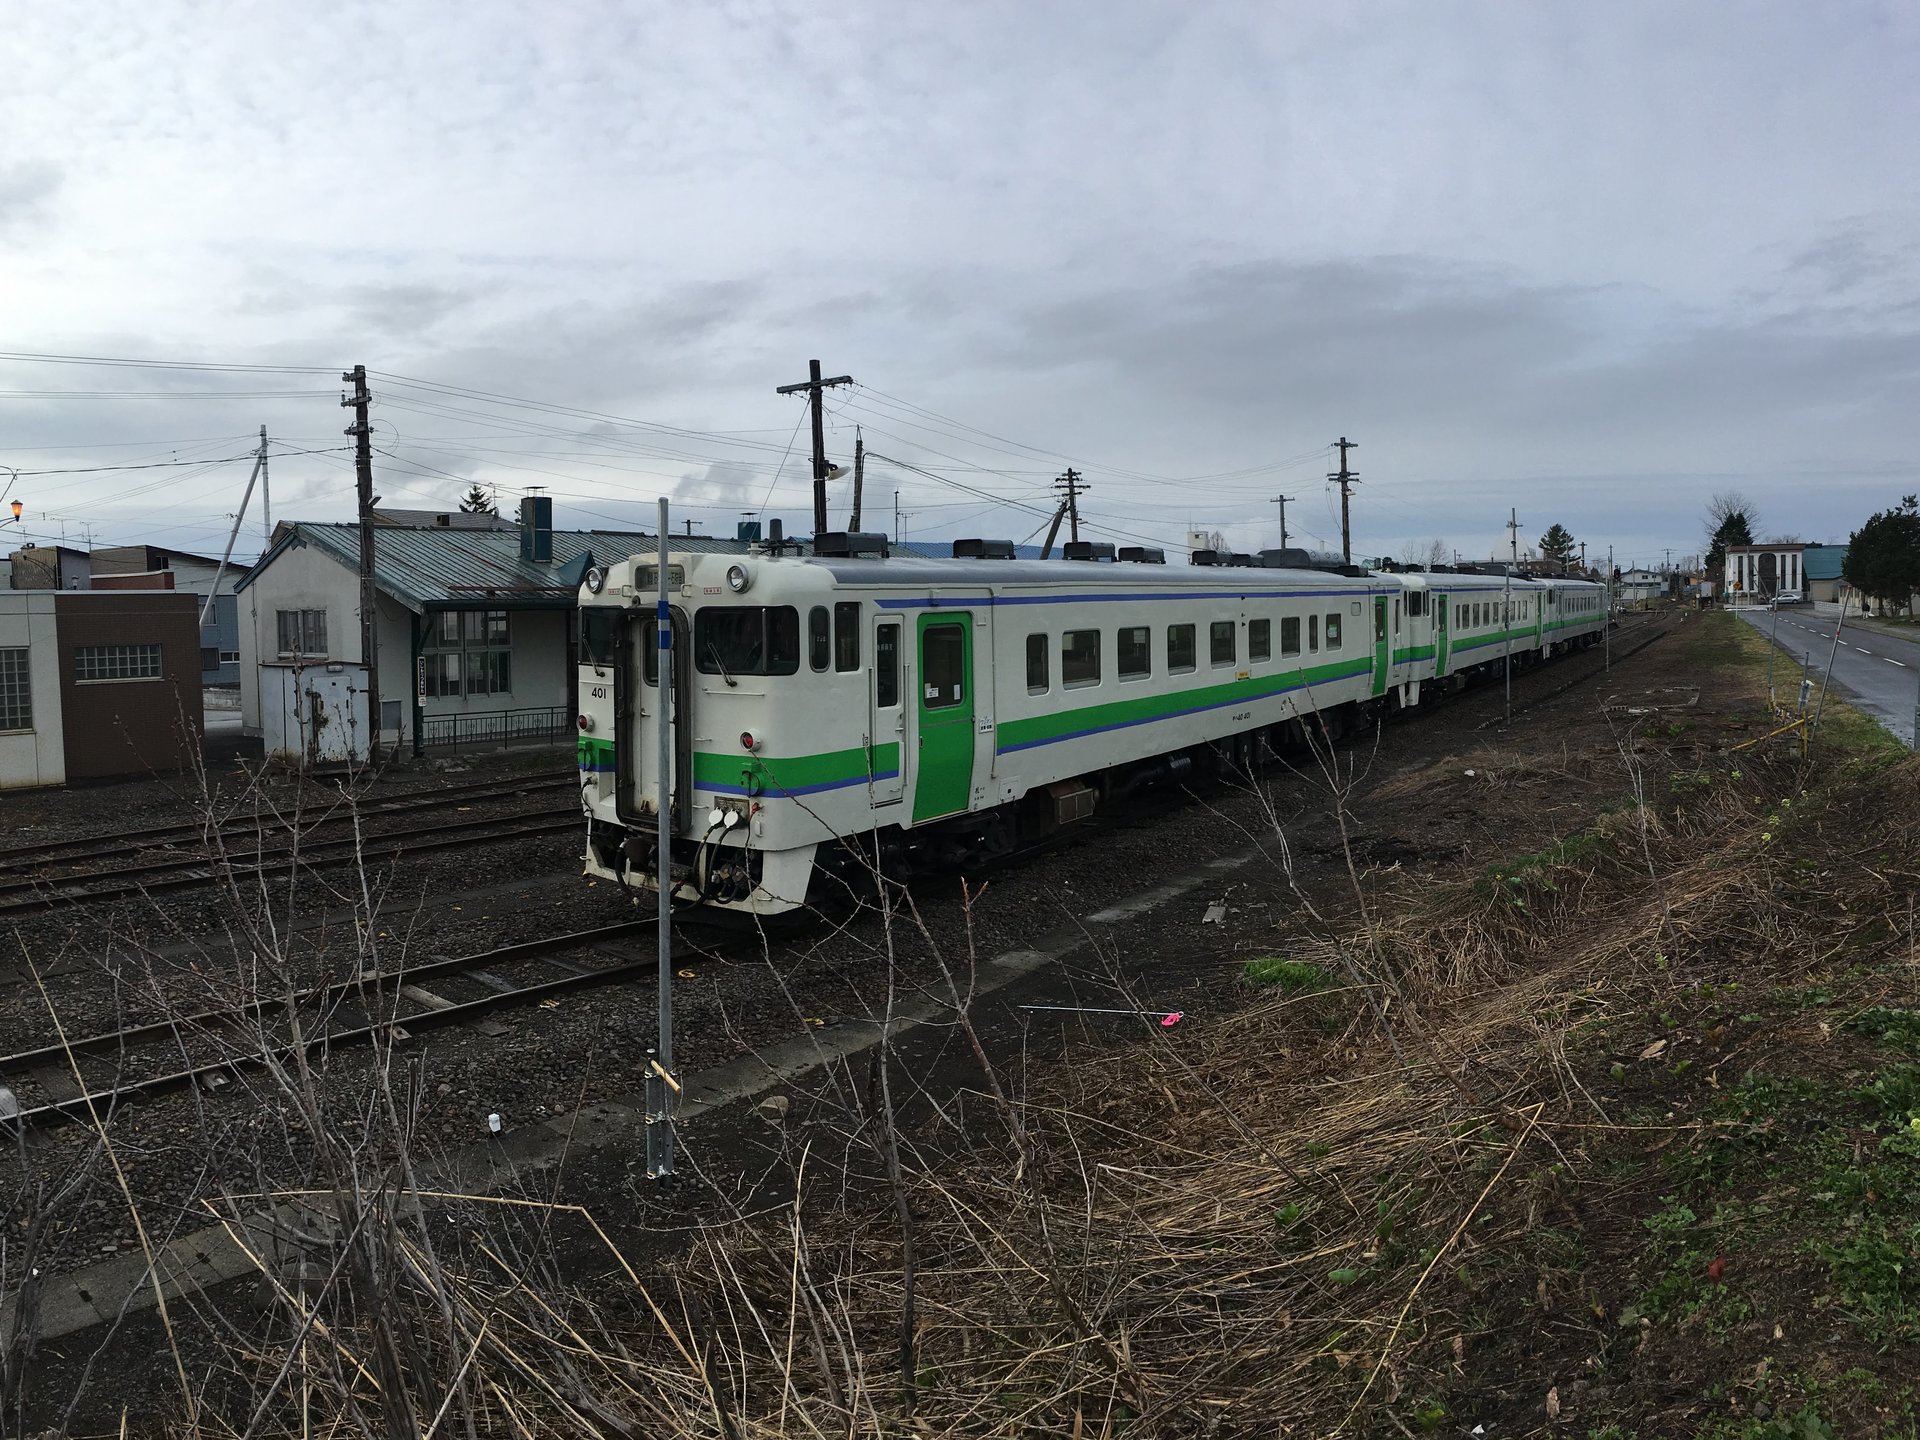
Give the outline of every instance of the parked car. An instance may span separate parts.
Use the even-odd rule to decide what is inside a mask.
[[[1777,591],[1773,601],[1777,605],[1801,604],[1804,598],[1801,591],[1791,589]]]

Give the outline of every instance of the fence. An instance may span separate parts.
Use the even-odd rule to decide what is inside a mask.
[[[534,708],[485,712],[474,712],[424,717],[421,726],[422,745],[428,747],[506,746],[518,743],[555,743],[571,737],[575,729],[575,712],[565,707]]]

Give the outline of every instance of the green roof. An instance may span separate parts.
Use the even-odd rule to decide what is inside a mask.
[[[585,568],[657,550],[658,536],[639,532],[553,530],[551,564],[530,562],[521,557],[519,529],[409,528],[382,525],[375,530],[375,582],[378,590],[415,612],[460,607],[572,609]],[[235,594],[247,587],[286,550],[311,544],[355,572],[359,564],[359,529],[354,524],[294,522],[234,585]],[[671,535],[671,549],[691,553],[746,554],[749,543],[731,538]],[[905,546],[900,553],[910,553],[920,547]]]
[[[1810,545],[1801,553],[1805,578],[1810,581],[1831,581],[1840,579],[1848,549],[1847,545]]]
[[[376,530],[374,567],[376,588],[413,611],[483,605],[511,608],[572,608],[581,578],[590,563],[604,564],[658,547],[657,537],[634,531],[552,531],[552,564],[522,559],[519,530],[380,527]],[[236,583],[236,592],[247,587],[286,550],[311,544],[355,572],[359,565],[359,531],[356,524],[296,522],[288,529]],[[697,536],[674,536],[671,542],[675,550],[709,553],[746,553],[744,542]]]

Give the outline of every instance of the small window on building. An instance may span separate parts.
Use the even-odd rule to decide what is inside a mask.
[[[217,669],[219,664],[219,652],[217,647],[209,648],[203,647],[200,651],[201,670],[204,672]]]
[[[221,664],[238,664],[240,660],[240,655],[238,651],[219,651],[219,660]]]
[[[26,647],[14,648],[0,648],[0,731],[32,730],[33,726],[30,672],[30,651]]]
[[[1063,684],[1069,688],[1094,685],[1100,681],[1100,631],[1091,629],[1065,632],[1062,637],[1062,668]]]
[[[1026,641],[1026,680],[1029,693],[1045,693],[1049,687],[1048,665],[1049,661],[1050,637],[1044,633],[1028,634]]]
[[[324,609],[282,610],[277,612],[277,655],[288,658],[323,657],[328,654],[326,614]]]
[[[876,630],[874,663],[875,667],[875,702],[878,709],[887,709],[899,705],[899,642],[900,626],[896,623],[880,624]]]
[[[1271,623],[1269,619],[1262,618],[1249,621],[1249,662],[1261,662],[1271,659]]]
[[[1151,673],[1150,650],[1150,626],[1120,627],[1117,634],[1117,666],[1119,678],[1124,679],[1147,677]]]
[[[433,614],[422,651],[423,698],[457,698],[462,695],[483,696],[510,693],[512,676],[509,614],[503,610],[448,610]]]
[[[161,645],[154,644],[120,644],[76,647],[74,652],[76,681],[83,683],[161,679]]]
[[[1197,668],[1196,627],[1192,624],[1169,625],[1167,633],[1167,669],[1173,673],[1190,672]]]
[[[1326,649],[1331,651],[1340,649],[1342,644],[1342,617],[1337,612],[1328,614],[1326,618]]]
[[[1210,661],[1214,666],[1233,665],[1236,659],[1236,622],[1230,620],[1210,622]]]
[[[817,672],[825,671],[830,666],[832,653],[829,613],[825,606],[814,606],[809,613],[809,662],[811,669]]]
[[[1281,648],[1283,657],[1299,656],[1301,650],[1301,622],[1299,617],[1284,617],[1281,622]]]
[[[1308,647],[1309,653],[1318,653],[1320,648],[1319,631],[1319,615],[1308,615]]]
[[[861,606],[858,601],[834,603],[835,654],[835,669],[839,672],[851,672],[860,668],[860,640]]]

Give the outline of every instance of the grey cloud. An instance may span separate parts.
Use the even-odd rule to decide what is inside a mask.
[[[50,218],[54,198],[64,185],[64,171],[48,161],[26,161],[0,166],[0,235],[24,229]]]

